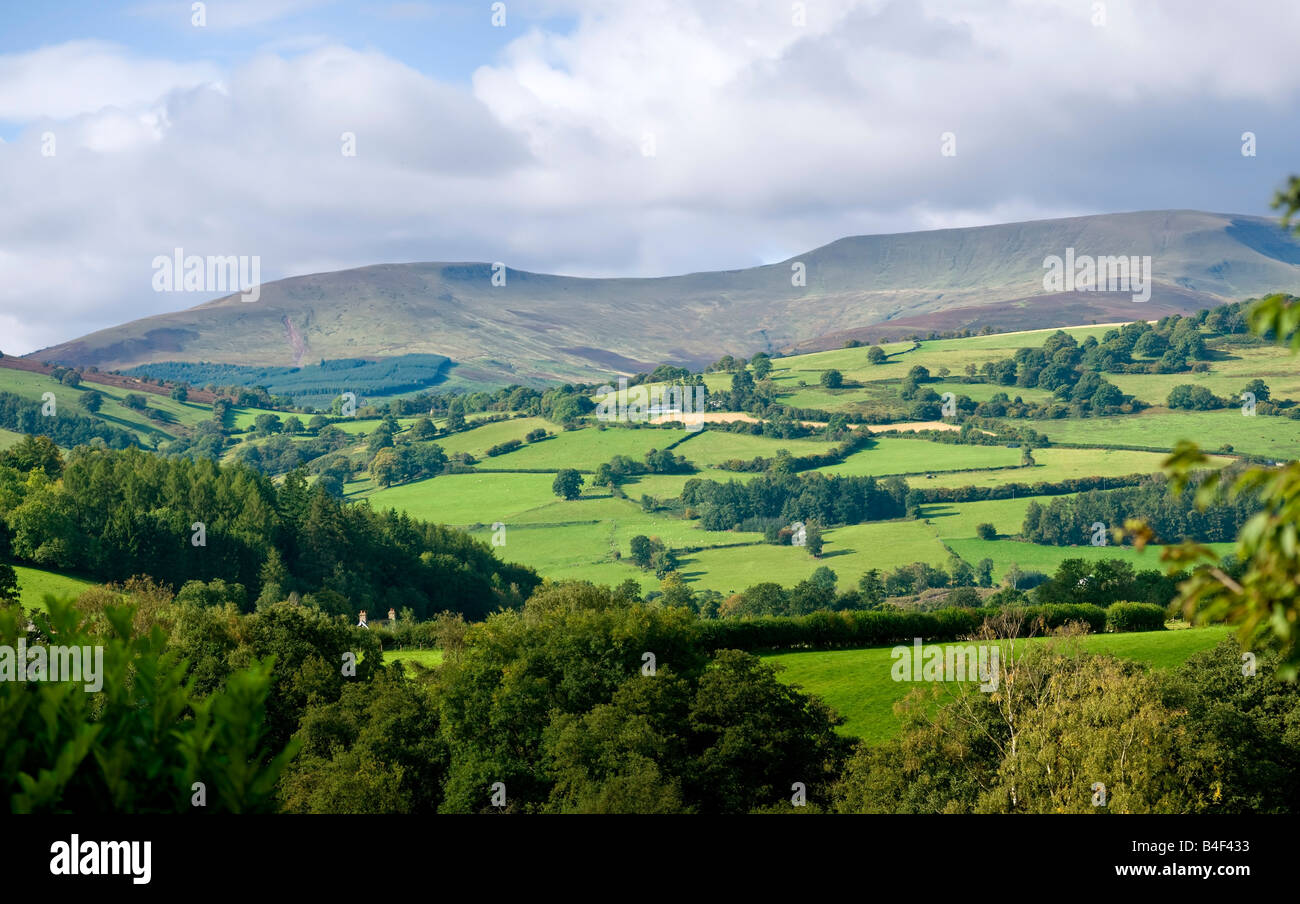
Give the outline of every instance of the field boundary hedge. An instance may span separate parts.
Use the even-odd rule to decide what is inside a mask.
[[[736,649],[747,651],[842,649],[906,644],[919,637],[928,642],[953,642],[977,632],[988,616],[1002,610],[985,611],[968,608],[948,608],[931,612],[823,611],[803,616],[702,620],[696,624],[702,644],[707,650]],[[1090,604],[1052,604],[1024,607],[1021,611],[1020,636],[1028,636],[1033,627],[1054,629],[1071,622],[1083,622],[1091,632],[1164,630],[1165,610],[1153,604],[1117,603],[1106,609]]]

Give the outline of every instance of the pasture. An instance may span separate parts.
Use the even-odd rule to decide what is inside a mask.
[[[896,735],[900,724],[893,707],[915,688],[935,695],[930,705],[939,705],[957,691],[952,684],[893,681],[891,647],[785,653],[764,656],[764,660],[779,667],[779,679],[822,698],[846,720],[839,730],[842,734],[877,744]],[[1181,663],[1194,653],[1211,648],[1230,634],[1224,626],[1136,633],[1089,635],[1081,639],[1081,650],[1138,661],[1157,669],[1168,669]],[[1023,643],[1044,644],[1044,638],[1031,638]]]

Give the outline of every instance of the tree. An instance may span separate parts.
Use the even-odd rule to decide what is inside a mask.
[[[413,424],[410,429],[410,436],[413,441],[424,441],[434,438],[437,434],[437,428],[428,417],[422,417]]]
[[[21,598],[16,571],[12,566],[0,561],[0,604],[17,604]]]
[[[0,454],[0,465],[11,467],[25,473],[39,469],[52,478],[56,478],[63,473],[63,461],[58,447],[49,437],[27,435],[8,450]]]
[[[278,550],[272,546],[267,551],[265,560],[259,572],[259,581],[260,591],[257,603],[259,609],[273,604],[285,598],[289,589],[289,573]]]
[[[171,390],[170,397],[174,400],[180,402],[186,402],[188,399],[188,388],[183,384],[181,385],[177,385]]]
[[[984,540],[996,540],[998,535],[996,528],[993,524],[985,522],[977,525],[976,531],[979,539]]]
[[[381,448],[370,463],[370,471],[373,478],[386,488],[395,483],[400,482],[403,476],[403,467],[399,456],[393,448]]]
[[[770,357],[765,353],[760,352],[756,354],[751,358],[750,363],[753,369],[754,376],[756,380],[762,380],[772,371],[772,365]]]
[[[814,523],[808,523],[805,527],[805,545],[811,555],[815,558],[820,558],[823,550],[824,541],[820,528]]]
[[[1168,342],[1164,336],[1154,330],[1150,330],[1142,334],[1138,339],[1133,348],[1132,354],[1137,356],[1151,358],[1160,358],[1168,349]]]
[[[92,413],[97,413],[102,407],[104,397],[100,392],[93,390],[88,390],[79,396],[79,401],[82,407]]]
[[[843,376],[839,370],[831,369],[823,372],[820,378],[820,382],[823,387],[831,389],[840,389],[843,385]]]
[[[883,364],[888,356],[880,346],[872,346],[867,353],[867,359],[870,364],[875,365]]]
[[[644,535],[637,535],[630,540],[630,557],[637,566],[644,569],[650,566],[653,549],[651,540]]]
[[[1243,389],[1243,393],[1253,393],[1257,402],[1270,401],[1270,390],[1266,383],[1261,379],[1254,379]]]
[[[864,599],[868,604],[868,608],[875,608],[886,599],[885,587],[879,569],[870,569],[859,578],[858,588]]]
[[[992,578],[994,564],[992,560],[986,557],[980,560],[976,568],[977,582],[979,587],[986,588],[991,588],[993,585],[993,576]]]
[[[283,426],[278,415],[269,413],[265,413],[257,416],[254,421],[254,426],[257,433],[266,436],[282,432]]]
[[[344,495],[344,481],[336,472],[326,472],[321,474],[316,483],[316,486],[323,490],[331,497],[335,499],[342,499]]]
[[[575,469],[562,469],[557,475],[553,482],[552,489],[556,495],[566,500],[574,500],[579,498],[584,481],[582,475]]]
[[[393,447],[393,433],[386,424],[380,423],[371,434],[367,441],[367,450],[373,454],[378,452],[383,449]]]
[[[1171,389],[1167,401],[1167,406],[1172,409],[1210,410],[1222,407],[1221,401],[1206,387],[1195,384],[1180,384]]]
[[[974,587],[962,585],[955,588],[945,599],[945,606],[952,607],[979,608],[982,604],[982,599]]]
[[[660,544],[652,555],[650,566],[658,578],[662,579],[670,573],[675,572],[679,566],[679,562],[675,555],[670,548]]]
[[[808,579],[812,584],[821,588],[829,590],[833,592],[837,584],[838,578],[835,572],[827,566],[823,565],[817,568]]]
[[[134,410],[144,410],[147,406],[147,399],[143,395],[136,393],[128,393],[122,401],[125,406]]]

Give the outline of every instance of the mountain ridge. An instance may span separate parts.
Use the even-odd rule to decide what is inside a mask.
[[[112,370],[168,360],[289,367],[321,358],[373,358],[429,352],[451,357],[457,377],[474,382],[537,382],[553,380],[599,380],[655,362],[700,367],[725,354],[806,350],[852,339],[897,337],[900,332],[1011,326],[1030,328],[1163,316],[1277,291],[1300,292],[1300,242],[1265,217],[1166,209],[875,235],[848,236],[778,262],[747,268],[653,277],[575,277],[504,268],[504,285],[493,285],[494,265],[478,261],[386,263],[279,279],[262,285],[259,301],[246,303],[237,293],[112,327],[32,353],[29,358]],[[1147,303],[1116,292],[1046,292],[1043,287],[1044,259],[1072,248],[1080,255],[1152,257],[1152,294]]]

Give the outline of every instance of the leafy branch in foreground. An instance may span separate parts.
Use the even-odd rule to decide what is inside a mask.
[[[1297,620],[1300,608],[1300,462],[1292,461],[1280,467],[1247,469],[1228,484],[1220,473],[1203,473],[1210,462],[1194,443],[1181,441],[1163,465],[1176,491],[1196,482],[1196,506],[1203,510],[1226,498],[1235,498],[1255,492],[1261,509],[1242,526],[1234,556],[1242,567],[1239,577],[1230,576],[1218,565],[1215,551],[1195,542],[1167,548],[1161,555],[1171,572],[1200,564],[1180,586],[1175,603],[1188,618],[1199,622],[1226,621],[1239,625],[1238,638],[1243,648],[1255,641],[1271,640],[1280,647],[1278,675],[1293,681],[1300,673],[1300,651],[1295,643]],[[1247,312],[1247,322],[1254,333],[1300,353],[1300,297],[1276,293],[1258,301]],[[1282,211],[1281,225],[1300,234],[1300,176],[1291,176],[1286,187],[1276,193],[1271,206]],[[1127,521],[1125,530],[1133,535],[1139,549],[1155,535],[1143,519]]]
[[[1189,619],[1199,622],[1226,621],[1239,626],[1238,638],[1243,648],[1257,640],[1270,638],[1280,646],[1279,675],[1293,681],[1300,672],[1300,651],[1295,642],[1300,599],[1300,462],[1292,461],[1281,467],[1256,467],[1245,470],[1229,482],[1220,472],[1206,472],[1210,461],[1193,442],[1180,441],[1163,465],[1176,492],[1195,483],[1195,504],[1202,511],[1224,500],[1254,494],[1261,509],[1244,524],[1236,542],[1235,558],[1244,568],[1236,579],[1219,566],[1217,553],[1205,546],[1191,542],[1168,548],[1161,555],[1172,573],[1201,563],[1181,585],[1175,603]],[[1247,317],[1253,331],[1300,351],[1300,299],[1275,294],[1253,306]],[[1124,525],[1140,549],[1154,534],[1140,518]]]

